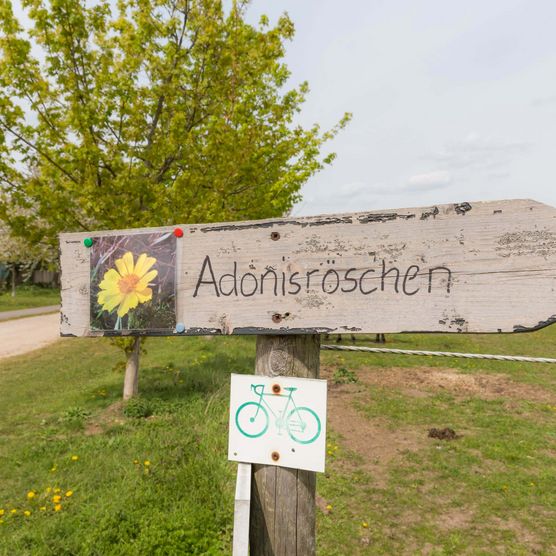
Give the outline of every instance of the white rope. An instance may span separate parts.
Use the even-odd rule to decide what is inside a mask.
[[[321,345],[321,350],[365,352],[405,355],[424,356],[449,357],[453,357],[471,359],[481,359],[520,362],[546,363],[555,364],[556,359],[550,358],[519,356],[498,355],[486,354],[478,354],[451,352],[440,352],[434,351],[412,350],[394,349],[369,347],[349,346],[325,345]]]

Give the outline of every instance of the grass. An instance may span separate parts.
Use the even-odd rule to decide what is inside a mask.
[[[0,555],[85,555],[230,554],[235,465],[226,460],[229,376],[231,372],[253,372],[255,340],[243,337],[219,338],[149,338],[140,376],[141,400],[121,408],[122,374],[112,370],[121,353],[104,339],[68,339],[28,355],[3,360],[0,370],[0,507]],[[318,493],[333,507],[329,513],[318,511],[317,553],[324,555],[369,554],[550,554],[556,551],[556,371],[555,366],[496,362],[322,352],[323,365],[362,376],[366,373],[380,373],[383,367],[454,366],[464,373],[505,374],[516,382],[555,392],[554,405],[527,400],[487,399],[436,391],[414,397],[401,388],[385,388],[362,381],[340,387],[358,389],[351,403],[362,420],[395,431],[424,431],[433,426],[452,426],[463,438],[449,442],[426,439],[417,449],[402,451],[388,463],[385,483],[379,483],[360,454],[351,451],[340,431],[330,430],[329,442],[335,445],[327,462],[327,472],[318,476]],[[529,335],[517,336],[454,336],[432,335],[388,336],[389,346],[556,356],[555,328]],[[55,511],[52,496],[61,495],[61,511]],[[26,496],[31,490],[37,493],[30,501]]]
[[[60,289],[26,285],[16,287],[16,296],[12,298],[11,291],[0,292],[0,312],[39,307],[59,304],[60,300]]]

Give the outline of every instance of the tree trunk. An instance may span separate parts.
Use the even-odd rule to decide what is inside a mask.
[[[123,399],[127,400],[137,395],[138,393],[138,385],[139,365],[141,341],[141,337],[136,337],[134,340],[133,348],[127,359],[124,382]]]
[[[256,464],[252,466],[250,536],[250,555],[255,556],[315,556],[315,505],[316,473],[304,470]],[[256,364],[256,374],[268,376],[286,375],[307,378],[319,378],[320,339],[319,335],[263,335],[257,337]]]
[[[11,296],[14,297],[16,296],[16,265],[15,262],[12,266],[11,277]]]

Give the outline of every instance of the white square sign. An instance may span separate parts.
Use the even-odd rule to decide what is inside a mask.
[[[228,458],[234,461],[274,465],[323,472],[325,467],[327,384],[325,380],[309,379],[282,376],[272,377],[232,374],[231,379],[229,442]]]

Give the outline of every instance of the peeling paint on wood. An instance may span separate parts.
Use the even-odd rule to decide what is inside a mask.
[[[314,334],[349,331],[366,332],[516,332],[534,330],[553,323],[556,312],[556,210],[531,200],[466,203],[354,214],[216,224],[180,225],[185,235],[177,241],[177,321],[186,325],[183,334],[174,330],[140,331],[89,331],[89,251],[83,244],[83,238],[173,230],[174,227],[64,234],[60,237],[62,276],[61,334],[75,336],[120,335]]]

